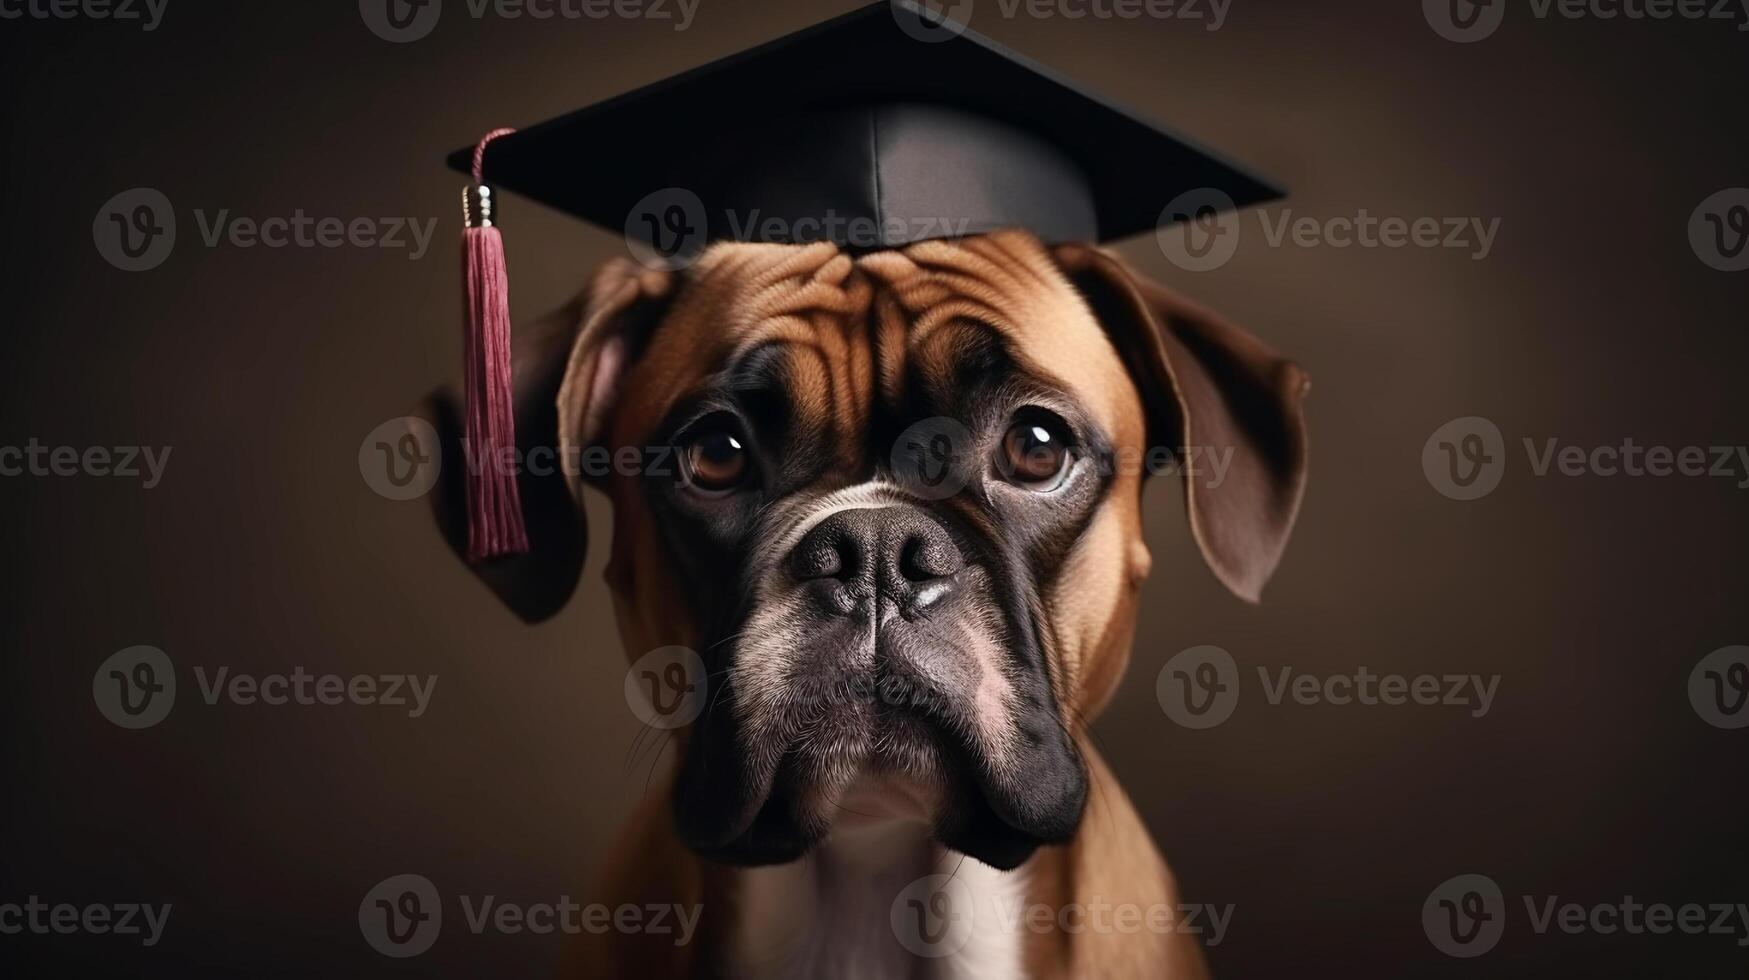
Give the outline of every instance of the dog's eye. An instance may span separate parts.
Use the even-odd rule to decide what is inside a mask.
[[[725,491],[741,485],[752,468],[745,442],[732,425],[725,422],[707,422],[704,426],[688,436],[683,447],[683,457],[690,482],[698,488],[707,491]]]
[[[1071,460],[1068,438],[1061,428],[1043,419],[1020,420],[1009,427],[1003,439],[998,464],[1003,475],[1013,483],[1040,491],[1053,489],[1061,483]]]

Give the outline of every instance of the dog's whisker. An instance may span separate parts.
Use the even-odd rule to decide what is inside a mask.
[[[629,775],[635,766],[637,757],[640,753],[640,746],[645,738],[650,734],[658,730],[656,725],[648,723],[643,723],[634,734],[623,761],[623,775]]]
[[[948,878],[948,882],[954,881],[967,856],[961,852],[960,859],[956,864],[953,871]],[[947,882],[943,882],[942,888],[946,887]]]
[[[867,813],[853,809],[844,805],[840,802],[836,800],[832,800],[830,805],[841,811],[855,815],[865,817],[871,819],[877,819],[876,814]]]
[[[656,751],[652,757],[644,782],[643,795],[647,797],[649,792],[650,782],[660,761],[662,755],[668,745],[674,737],[672,732],[666,732],[657,746]]]

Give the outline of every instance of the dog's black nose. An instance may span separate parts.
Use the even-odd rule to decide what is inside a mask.
[[[832,584],[831,595],[840,600],[845,611],[877,593],[907,610],[923,610],[952,590],[952,577],[964,567],[964,556],[951,534],[940,522],[913,506],[891,506],[839,511],[816,524],[793,549],[788,559],[790,571],[800,581]]]

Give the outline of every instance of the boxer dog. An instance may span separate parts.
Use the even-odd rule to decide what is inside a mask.
[[[1234,594],[1254,602],[1283,554],[1307,473],[1303,371],[1248,333],[1132,272],[1110,253],[1080,244],[1048,248],[1026,232],[1008,231],[855,256],[830,245],[718,244],[678,273],[609,261],[570,310],[518,341],[519,443],[557,448],[566,465],[520,474],[532,552],[481,567],[490,586],[527,620],[545,618],[570,596],[583,562],[581,486],[592,483],[612,500],[614,525],[607,574],[628,659],[668,646],[697,651],[702,711],[674,733],[675,765],[627,825],[596,901],[700,910],[694,939],[630,930],[580,937],[577,976],[1179,978],[1205,974],[1199,943],[1179,922],[1177,886],[1138,815],[1091,743],[1087,725],[1111,698],[1128,660],[1140,588],[1151,567],[1141,528],[1142,480],[1164,454],[1231,453],[1223,479],[1185,479],[1189,525],[1208,566]],[[1092,912],[1132,906],[1127,928],[1093,928]],[[461,533],[452,490],[437,501],[455,542]],[[587,466],[593,448],[613,453],[614,467]],[[437,420],[453,433],[454,409],[437,405]]]

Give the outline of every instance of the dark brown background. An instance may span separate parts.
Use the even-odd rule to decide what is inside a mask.
[[[1194,22],[1004,19],[982,0],[974,27],[1286,181],[1294,214],[1501,218],[1487,261],[1449,250],[1266,247],[1250,214],[1236,259],[1206,275],[1176,271],[1146,237],[1121,248],[1138,265],[1256,329],[1311,370],[1314,473],[1297,537],[1261,608],[1224,595],[1190,547],[1177,487],[1155,480],[1146,502],[1155,561],[1129,681],[1097,727],[1112,764],[1195,901],[1237,905],[1228,937],[1210,955],[1218,974],[1741,976],[1749,954],[1730,937],[1533,935],[1518,896],[1680,903],[1749,901],[1743,778],[1749,732],[1711,729],[1688,706],[1685,680],[1701,655],[1749,639],[1749,494],[1727,479],[1533,478],[1521,443],[1744,444],[1747,274],[1713,272],[1687,246],[1689,212],[1715,190],[1748,184],[1749,36],[1721,23],[1533,20],[1516,4],[1498,35],[1464,47],[1437,37],[1415,3],[1336,4],[1236,0],[1220,32]],[[471,936],[452,920],[425,957],[393,963],[364,946],[354,918],[362,893],[388,874],[416,870],[444,890],[528,902],[580,898],[652,764],[627,755],[635,734],[597,544],[576,602],[548,626],[521,627],[446,552],[419,503],[391,504],[365,486],[355,459],[363,435],[454,369],[459,349],[454,261],[457,181],[440,156],[491,126],[529,124],[851,8],[851,3],[704,1],[691,31],[640,21],[472,21],[455,0],[432,36],[397,47],[367,32],[353,2],[171,3],[156,33],[116,23],[0,22],[4,115],[0,443],[174,446],[162,486],[115,479],[6,478],[6,790],[0,901],[175,902],[164,943],[149,951],[117,938],[0,937],[7,962],[36,962],[42,975],[547,975],[557,953],[552,938]],[[432,710],[416,721],[388,709],[204,705],[193,669],[438,674]],[[1255,668],[1503,675],[1493,712],[1476,720],[1460,708],[1267,705]],[[204,247],[193,209],[253,216],[438,217],[432,252]],[[509,242],[519,316],[558,305],[621,241],[520,203]],[[1431,887],[1472,870],[1501,883],[1511,915],[1501,947],[1474,962],[1444,958],[1423,937],[1419,910]],[[1197,643],[1229,649],[1247,676],[1238,712],[1222,728],[1192,733],[1164,717],[1152,681],[1167,657]],[[110,726],[92,705],[91,672],[113,651],[144,642],[169,652],[183,688],[167,722],[137,733]],[[1422,476],[1420,450],[1435,427],[1467,414],[1498,422],[1512,459],[1499,490],[1472,504],[1445,499]],[[92,247],[91,220],[112,193],[158,187],[178,208],[177,252],[156,271],[119,273]]]

